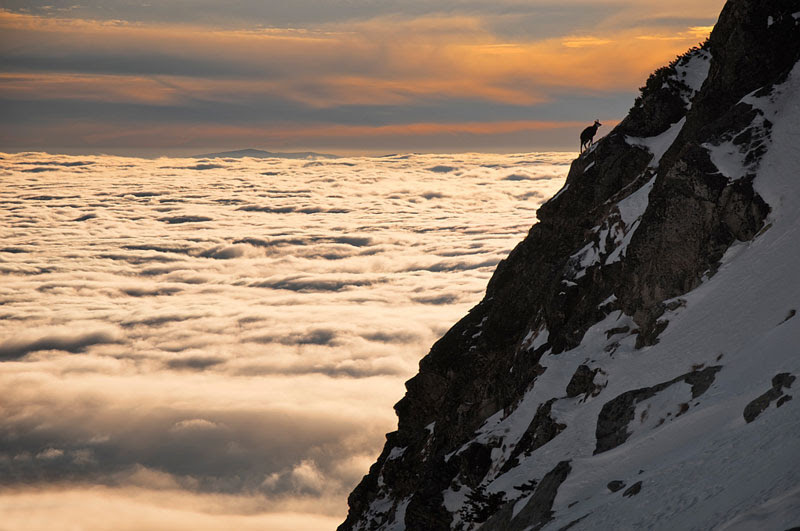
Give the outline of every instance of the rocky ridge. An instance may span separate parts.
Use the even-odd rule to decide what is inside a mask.
[[[684,478],[725,469],[713,459],[691,467],[674,453],[704,452],[724,461],[739,454],[724,443],[734,432],[693,442],[686,433],[717,422],[721,428],[734,422],[718,412],[736,410],[740,425],[767,423],[765,409],[780,401],[782,414],[798,416],[790,397],[791,383],[800,366],[787,368],[784,335],[800,340],[798,321],[788,317],[777,332],[753,318],[748,342],[774,353],[757,364],[732,342],[740,330],[727,327],[737,320],[728,307],[715,309],[723,316],[708,317],[707,300],[731,301],[737,270],[733,260],[745,244],[767,242],[784,230],[800,235],[782,212],[789,192],[774,192],[797,152],[790,152],[792,128],[780,120],[800,104],[800,7],[786,0],[728,0],[708,41],[651,75],[626,119],[573,163],[564,188],[538,211],[539,222],[500,265],[489,283],[485,298],[433,346],[397,406],[398,430],[389,434],[382,454],[349,498],[350,514],[340,529],[577,529],[622,528],[633,521],[644,528],[705,528],[733,521],[778,496],[764,485],[742,495],[753,503],[712,498],[708,512],[686,522],[691,486],[683,486]],[[800,477],[793,474],[772,482],[777,486],[799,494]],[[744,373],[752,380],[752,396],[733,388]],[[676,492],[675,506],[663,508],[664,488]],[[800,503],[790,504],[786,512],[800,519]],[[712,487],[724,489],[729,479],[720,476]],[[743,446],[755,434],[741,432]],[[800,180],[790,192],[800,198]],[[788,250],[785,262],[800,258]],[[784,455],[769,450],[776,462]],[[709,320],[698,324],[698,312]]]

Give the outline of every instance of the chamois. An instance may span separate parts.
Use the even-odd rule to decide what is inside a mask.
[[[581,148],[581,153],[583,153],[585,147],[587,149],[592,145],[594,137],[597,131],[598,127],[602,125],[598,120],[595,120],[594,125],[588,127],[583,130],[580,135]]]

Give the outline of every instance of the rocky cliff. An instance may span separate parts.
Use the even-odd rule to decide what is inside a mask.
[[[625,120],[573,163],[564,188],[538,210],[539,223],[496,269],[483,300],[431,348],[397,406],[398,430],[389,434],[382,454],[349,498],[350,512],[340,530],[535,529],[748,529],[754,521],[763,529],[784,529],[800,524],[800,411],[791,399],[794,376],[800,373],[800,318],[794,317],[800,302],[800,15],[796,0],[728,0],[708,41],[652,74]]]

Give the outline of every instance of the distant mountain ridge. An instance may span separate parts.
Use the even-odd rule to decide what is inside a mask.
[[[792,400],[800,373],[800,129],[800,6],[796,0],[728,0],[708,41],[652,74],[625,120],[572,163],[564,188],[538,209],[539,222],[496,269],[483,300],[434,344],[396,406],[398,430],[388,434],[383,451],[348,499],[350,511],[339,531],[491,531],[668,530],[783,531],[800,525],[800,400]]]
[[[200,154],[191,156],[190,158],[206,159],[219,158],[243,158],[247,157],[254,158],[271,158],[294,159],[334,159],[339,157],[335,155],[312,152],[271,152],[258,149],[249,148],[245,149],[224,152]]]

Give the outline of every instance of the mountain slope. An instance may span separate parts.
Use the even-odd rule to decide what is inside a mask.
[[[794,2],[729,0],[708,42],[652,75],[625,121],[573,163],[564,188],[539,210],[539,222],[494,273],[484,300],[434,345],[396,408],[400,423],[367,476],[350,496],[350,514],[340,529],[710,529],[788,528],[800,524],[800,402],[791,399],[800,369],[800,243],[800,11]]]

